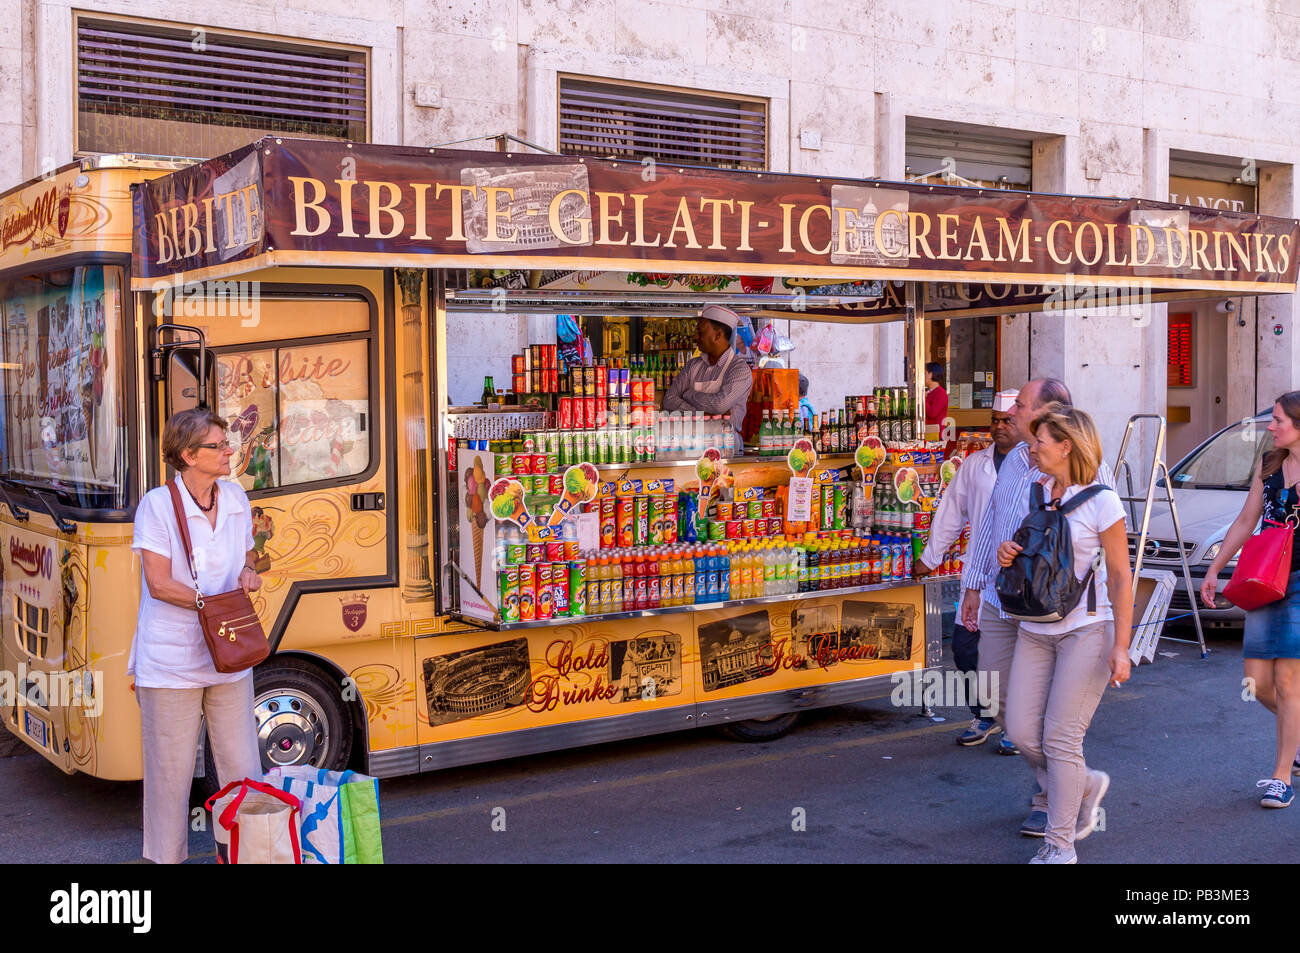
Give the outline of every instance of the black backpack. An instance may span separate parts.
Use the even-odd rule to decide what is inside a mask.
[[[1095,563],[1082,580],[1076,578],[1070,529],[1066,514],[1106,489],[1101,486],[1092,486],[1084,489],[1067,502],[1057,506],[1044,501],[1043,487],[1035,481],[1030,489],[1030,511],[1011,539],[1022,547],[1010,566],[1001,568],[996,579],[996,589],[1003,611],[1009,616],[1025,621],[1048,623],[1063,620],[1077,605],[1086,588],[1088,592],[1088,612],[1093,615],[1097,609],[1094,579]]]

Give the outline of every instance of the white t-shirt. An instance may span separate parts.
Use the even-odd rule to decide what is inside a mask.
[[[1101,492],[1066,515],[1070,528],[1076,578],[1083,579],[1097,554],[1102,548],[1099,534],[1115,524],[1125,520],[1125,513],[1117,492],[1095,481],[1094,484],[1104,487]],[[1061,635],[1089,624],[1114,619],[1106,587],[1107,574],[1104,555],[1093,578],[1096,589],[1096,614],[1089,616],[1087,608],[1088,595],[1086,589],[1075,608],[1062,620],[1052,623],[1019,622],[1022,629],[1036,634]],[[1066,503],[1086,486],[1072,485],[1063,492],[1061,502]],[[1054,481],[1048,479],[1044,487],[1044,499],[1051,499]]]
[[[206,645],[195,608],[182,608],[152,598],[142,573],[139,615],[127,669],[138,687],[165,688],[196,688],[237,681],[249,672],[217,673]],[[180,481],[180,489],[200,587],[204,594],[216,594],[234,589],[253,543],[250,505],[242,488],[234,482],[218,479],[219,492],[215,528]],[[150,490],[141,501],[134,520],[133,549],[153,552],[170,559],[172,578],[193,590],[193,584],[168,485]]]

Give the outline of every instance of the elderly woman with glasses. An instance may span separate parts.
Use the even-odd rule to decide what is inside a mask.
[[[137,626],[127,667],[141,709],[144,777],[144,858],[160,863],[180,863],[187,858],[189,793],[201,725],[205,720],[220,783],[263,775],[253,714],[253,672],[217,673],[202,634],[192,579],[169,487],[165,484],[148,492],[137,507],[132,547],[140,553],[144,575]],[[163,456],[176,475],[199,585],[205,594],[225,592],[239,586],[252,593],[262,582],[253,568],[255,561],[250,505],[242,487],[228,479],[233,452],[225,435],[227,422],[206,408],[178,412],[167,421],[162,438]]]

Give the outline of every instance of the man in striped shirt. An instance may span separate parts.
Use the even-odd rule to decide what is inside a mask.
[[[962,625],[980,631],[978,670],[990,672],[998,693],[996,717],[1005,729],[1005,712],[1011,666],[1020,623],[1003,613],[996,589],[997,571],[996,552],[1001,543],[1011,539],[1029,512],[1029,488],[1041,475],[1028,456],[1032,421],[1042,407],[1054,401],[1069,405],[1073,403],[1067,387],[1057,379],[1034,379],[1021,388],[1011,411],[1022,440],[1008,453],[998,473],[989,502],[977,529],[973,527],[972,544],[961,576],[964,594],[961,610]],[[1047,818],[1047,780],[1044,771],[1038,771],[1038,790],[1032,798],[1031,813],[1019,831],[1026,836],[1045,837]],[[1113,488],[1114,479],[1110,468],[1103,461],[1097,475],[1098,481]]]
[[[708,305],[697,322],[696,341],[702,356],[689,360],[674,379],[663,399],[663,410],[693,410],[712,415],[731,414],[731,427],[739,433],[745,418],[747,402],[753,383],[752,371],[747,362],[737,354],[732,345],[732,338],[738,325],[745,319],[730,309],[717,305]],[[736,436],[738,447],[741,439]]]

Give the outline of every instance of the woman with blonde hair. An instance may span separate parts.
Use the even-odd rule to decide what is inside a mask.
[[[1259,802],[1265,808],[1286,808],[1294,798],[1290,775],[1300,764],[1300,619],[1300,540],[1294,540],[1286,592],[1281,600],[1246,613],[1243,644],[1245,674],[1254,690],[1255,698],[1276,716],[1276,755],[1271,777],[1258,781],[1256,786],[1266,788]],[[1263,457],[1259,473],[1254,477],[1244,505],[1227,532],[1216,557],[1209,566],[1200,593],[1204,604],[1213,608],[1219,573],[1252,534],[1261,517],[1276,524],[1292,523],[1293,533],[1300,532],[1300,501],[1297,496],[1297,484],[1300,480],[1300,390],[1283,393],[1274,404],[1268,431],[1272,436],[1274,449]]]
[[[189,794],[201,723],[205,720],[220,783],[263,776],[254,716],[252,670],[225,674],[216,671],[199,623],[196,592],[169,487],[165,484],[146,493],[136,510],[132,548],[140,553],[144,575],[137,626],[127,667],[141,711],[144,773],[144,857],[158,863],[180,863],[187,857]],[[205,408],[177,412],[166,423],[162,437],[163,456],[176,475],[199,585],[204,593],[223,593],[239,586],[250,592],[260,588],[249,503],[241,486],[228,480],[233,452],[226,436],[226,421]]]
[[[1083,581],[1092,567],[1094,600],[1086,590],[1075,607],[1059,622],[1020,622],[1008,689],[1007,735],[1031,765],[1047,770],[1048,818],[1045,842],[1030,863],[1071,865],[1077,861],[1075,843],[1097,829],[1100,804],[1110,782],[1107,773],[1086,767],[1082,742],[1108,682],[1117,687],[1130,677],[1129,649],[1133,609],[1131,573],[1123,506],[1116,492],[1096,480],[1102,457],[1101,442],[1093,419],[1081,410],[1053,402],[1042,409],[1032,424],[1034,454],[1045,499],[1058,508],[1085,492],[1084,500],[1063,513],[1069,525],[1075,578]],[[1007,540],[998,549],[999,565],[1009,566],[1022,546]]]

